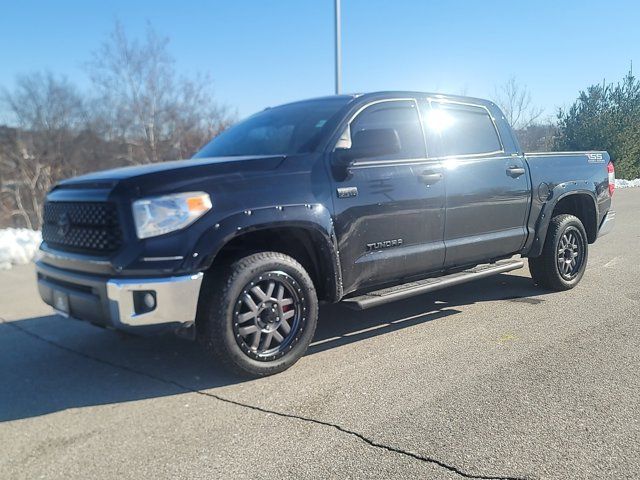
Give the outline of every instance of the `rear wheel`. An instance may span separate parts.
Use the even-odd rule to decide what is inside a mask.
[[[303,355],[313,337],[317,323],[318,307],[314,285],[305,269],[293,258],[277,252],[261,252],[244,257],[225,267],[212,270],[203,284],[198,319],[198,337],[217,361],[239,374],[253,376],[264,376],[280,372],[290,367]]]
[[[529,269],[534,281],[541,286],[558,291],[571,289],[579,283],[585,271],[588,257],[588,240],[583,224],[577,217],[567,214],[562,214],[552,218],[547,233],[542,253],[539,257],[529,259]]]

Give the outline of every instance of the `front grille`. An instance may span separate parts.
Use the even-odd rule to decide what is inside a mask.
[[[61,250],[99,254],[109,253],[118,249],[122,244],[122,234],[119,223],[117,209],[114,204],[105,202],[46,202],[44,209],[43,240],[50,246]]]

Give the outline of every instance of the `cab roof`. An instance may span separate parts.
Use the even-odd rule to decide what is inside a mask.
[[[338,99],[343,99],[346,105],[356,100],[361,101],[367,101],[388,98],[401,98],[405,97],[424,98],[429,98],[459,102],[468,103],[485,106],[489,108],[496,107],[494,103],[485,99],[474,97],[430,92],[408,91],[374,91],[376,92],[356,93],[323,96],[300,100],[292,102],[288,102],[283,105],[288,105],[305,102]]]

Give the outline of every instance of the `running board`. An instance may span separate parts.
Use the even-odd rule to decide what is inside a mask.
[[[484,264],[456,273],[434,278],[430,278],[370,292],[360,296],[343,299],[345,305],[358,310],[362,310],[399,300],[467,282],[518,269],[524,267],[524,261],[515,259],[509,259],[490,264]]]

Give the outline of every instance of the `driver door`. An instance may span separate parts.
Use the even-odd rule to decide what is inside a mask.
[[[361,152],[362,156],[350,159],[349,164],[340,166],[345,171],[333,175],[335,224],[343,273],[343,288],[345,293],[441,269],[444,262],[444,229],[445,177],[440,161],[428,159],[417,103],[412,99],[394,99],[375,102],[363,109],[350,123],[347,132],[353,153]],[[395,138],[393,147],[372,143],[370,138],[380,131],[379,142]],[[368,139],[367,145],[359,145],[359,139]],[[334,156],[346,153],[335,150]]]

